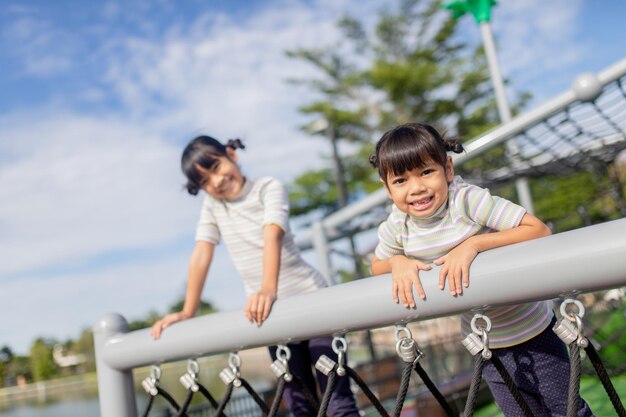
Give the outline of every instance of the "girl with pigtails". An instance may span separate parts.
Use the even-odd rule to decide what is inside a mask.
[[[421,299],[426,298],[418,272],[432,269],[430,263],[441,266],[438,281],[440,290],[444,290],[446,282],[452,297],[459,297],[470,284],[470,266],[479,252],[549,235],[550,231],[544,223],[521,207],[505,199],[490,194],[489,190],[466,183],[461,177],[455,175],[450,152],[459,153],[463,151],[462,144],[454,140],[446,140],[433,126],[417,123],[408,123],[387,131],[378,142],[370,161],[378,171],[380,179],[393,203],[391,213],[378,229],[379,241],[370,267],[374,275],[392,273],[392,299],[408,308],[416,308],[414,290]],[[535,416],[566,416],[567,409],[570,363],[566,346],[552,330],[555,320],[550,300],[488,308],[483,312],[491,319],[492,327],[489,333],[490,349],[504,364]],[[520,416],[524,415],[492,363],[486,362],[483,375],[498,405],[506,416]],[[471,332],[472,312],[461,316],[461,331],[464,338]],[[577,417],[588,417],[593,415],[586,402],[580,399]]]
[[[223,241],[234,264],[242,279],[248,298],[243,311],[250,323],[260,326],[269,318],[274,300],[317,290],[326,286],[322,275],[302,259],[289,227],[287,194],[284,185],[272,177],[253,179],[245,177],[238,165],[237,150],[245,148],[239,139],[229,140],[225,145],[210,136],[198,136],[188,144],[182,154],[182,170],[187,179],[186,190],[194,196],[204,190],[205,195],[196,232],[196,241],[189,264],[187,287],[183,310],[165,316],[153,325],[151,332],[154,339],[159,339],[163,331],[176,322],[194,317],[198,308],[202,291],[214,254],[214,247]],[[290,371],[298,376],[306,385],[310,393],[317,393],[316,379],[323,393],[327,382],[326,376],[318,371],[313,372],[312,367],[322,354],[338,360],[331,346],[332,337],[328,336],[287,344],[291,352]],[[328,410],[329,417],[359,417],[347,377],[337,381]],[[309,403],[304,391],[293,381],[287,383],[283,396],[293,417],[317,416],[317,412]],[[276,346],[269,347],[271,358],[276,360]]]

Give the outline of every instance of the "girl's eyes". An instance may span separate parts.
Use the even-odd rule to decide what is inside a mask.
[[[393,179],[392,184],[401,184],[405,182],[406,180],[403,178],[395,178],[397,179]]]
[[[424,175],[427,175],[432,173],[436,170],[428,168],[430,169],[426,169],[420,174]]]

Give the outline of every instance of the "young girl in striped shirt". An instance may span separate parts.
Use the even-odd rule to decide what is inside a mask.
[[[490,195],[488,190],[465,183],[459,176],[455,176],[451,157],[447,155],[448,151],[459,153],[463,151],[462,144],[452,140],[445,140],[431,125],[411,123],[397,127],[385,133],[376,145],[375,154],[369,159],[376,168],[393,204],[391,213],[379,229],[379,241],[370,267],[374,275],[392,272],[392,297],[396,303],[401,302],[407,309],[416,307],[413,288],[423,300],[426,296],[419,278],[419,270],[431,270],[430,262],[440,266],[439,286],[443,291],[446,279],[452,296],[459,296],[469,284],[469,267],[478,253],[491,249],[549,235],[550,231],[545,224],[519,206],[505,199]],[[485,309],[485,314],[492,320],[492,329],[489,334],[490,348],[502,360],[535,416],[566,416],[569,374],[569,358],[565,344],[555,335],[551,328],[555,320],[550,300],[529,303]],[[483,374],[498,405],[506,416],[524,415],[492,364],[487,361]],[[461,316],[463,338],[471,333],[470,322],[473,316],[469,311]],[[578,417],[593,415],[586,403],[581,400]]]
[[[208,136],[199,136],[188,144],[182,155],[182,169],[187,179],[186,188],[191,195],[197,195],[201,189],[206,192],[196,232],[196,244],[190,259],[186,296],[182,311],[166,315],[152,326],[152,337],[157,340],[164,329],[176,322],[194,317],[199,304],[202,290],[213,256],[215,246],[223,239],[235,267],[242,276],[248,299],[243,312],[250,322],[259,326],[269,317],[274,300],[326,287],[325,281],[319,273],[302,259],[289,227],[288,216],[289,207],[285,187],[278,181],[267,176],[254,181],[245,177],[237,164],[237,149],[244,148],[240,140],[231,140],[225,145]],[[317,392],[315,378],[320,385],[321,393],[326,389],[327,377],[316,370],[317,379],[313,376],[312,367],[323,354],[338,361],[332,347],[332,338],[328,336],[288,344],[291,352],[290,371],[299,376],[313,395]],[[347,379],[342,377],[337,382],[327,412],[332,417],[360,417]],[[317,416],[317,411],[309,403],[304,391],[293,381],[287,383],[283,396],[292,415],[298,417]],[[276,346],[269,347],[272,358],[276,361]]]

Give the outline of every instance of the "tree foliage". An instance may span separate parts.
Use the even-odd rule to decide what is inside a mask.
[[[487,65],[481,47],[466,44],[457,33],[457,23],[444,11],[440,9],[440,2],[431,0],[404,0],[382,11],[372,30],[353,17],[347,16],[337,22],[345,38],[337,44],[323,48],[290,51],[288,56],[308,62],[319,72],[319,78],[297,81],[315,90],[319,97],[315,102],[300,108],[303,113],[327,120],[338,140],[353,143],[353,153],[342,158],[349,199],[354,199],[379,187],[378,178],[368,161],[375,141],[381,132],[399,124],[411,121],[424,121],[450,133],[454,136],[471,137],[495,125],[498,119],[492,93]],[[306,172],[296,178],[289,188],[293,216],[320,209],[323,215],[336,209],[337,181],[330,168]],[[491,155],[496,158],[504,157],[503,151]],[[315,132],[328,137],[328,132]]]
[[[17,356],[9,346],[0,346],[0,387],[15,385],[19,376],[24,377],[27,382],[39,381],[76,374],[96,371],[93,331],[89,328],[82,330],[78,338],[65,341],[62,345],[65,351],[84,356],[86,361],[77,367],[61,368],[55,363],[52,354],[54,345],[58,343],[56,340],[38,337],[33,341],[28,356]],[[164,315],[155,311],[150,311],[143,317],[129,322],[129,330],[133,331],[149,327]],[[199,315],[214,313],[218,310],[209,302],[201,300],[198,312]],[[182,298],[169,307],[168,312],[180,311],[184,303]]]
[[[55,341],[41,338],[37,338],[34,342],[30,350],[30,367],[34,381],[39,381],[48,379],[54,376],[58,370],[57,366],[54,362],[52,354],[52,349],[54,345]]]

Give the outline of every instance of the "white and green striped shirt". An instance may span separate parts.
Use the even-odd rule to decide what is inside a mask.
[[[196,232],[196,240],[206,241],[217,245],[223,239],[232,260],[243,280],[245,291],[249,295],[260,290],[262,282],[264,241],[263,230],[265,225],[275,224],[281,227],[285,232],[282,242],[277,298],[282,298],[301,293],[313,291],[326,286],[325,281],[321,274],[302,259],[289,227],[288,216],[289,208],[286,190],[280,182],[270,177],[265,177],[256,181],[246,180],[240,197],[235,201],[230,202],[219,200],[207,195],[204,200]]]
[[[394,205],[388,219],[380,225],[378,232],[379,242],[375,251],[376,258],[387,259],[395,255],[403,255],[429,263],[442,256],[473,235],[508,229],[517,227],[525,214],[525,209],[505,199],[490,194],[488,190],[465,183],[458,175],[449,186],[448,199],[433,215],[426,219],[414,217],[402,212]],[[492,320],[492,329],[489,334],[490,346],[494,348],[513,346],[528,340],[542,332],[549,324],[553,314],[550,300],[486,309],[485,314]],[[471,332],[470,325],[473,314],[469,312],[462,315],[462,332],[464,337]]]

